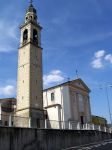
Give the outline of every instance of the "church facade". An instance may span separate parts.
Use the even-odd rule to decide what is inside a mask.
[[[76,80],[69,81],[64,83],[47,89],[43,91],[43,99],[44,107],[47,111],[48,120],[49,120],[48,126],[52,127],[53,128],[69,128],[69,121],[71,124],[71,126],[75,126],[72,124],[79,123],[84,124],[88,123],[88,124],[92,123],[91,112],[90,102],[90,98],[89,96],[90,90],[84,82],[80,79],[76,79]]]

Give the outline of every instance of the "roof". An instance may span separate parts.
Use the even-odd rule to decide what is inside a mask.
[[[30,6],[28,8],[26,12],[28,13],[29,12],[34,12],[36,15],[36,10],[32,4],[30,4]]]
[[[50,105],[43,108],[50,108],[58,106],[61,107],[61,105],[59,104],[54,104]]]
[[[99,116],[92,115],[92,119],[93,118],[103,119],[106,120],[106,118]]]
[[[81,78],[79,78],[74,80],[73,80],[62,83],[48,88],[43,90],[43,92],[46,91],[57,88],[57,87],[69,85],[73,85],[73,83],[75,83],[80,82],[85,88],[85,90],[86,88],[89,93],[91,90],[89,88]],[[75,86],[77,86],[76,84]]]
[[[14,98],[3,98],[5,99],[0,99],[1,109],[1,110],[5,112],[10,113],[14,111],[14,108],[16,104],[16,99]]]
[[[0,99],[0,103],[7,103],[7,104],[11,103],[12,105],[16,105],[16,99],[14,98],[2,98],[4,99]]]

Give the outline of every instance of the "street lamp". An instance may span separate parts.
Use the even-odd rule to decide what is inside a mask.
[[[112,84],[108,85],[102,87],[105,88],[106,98],[107,96],[108,109],[110,118],[111,126],[112,124],[112,119],[110,107],[110,103],[108,93],[108,89],[106,88],[111,87],[112,87]]]

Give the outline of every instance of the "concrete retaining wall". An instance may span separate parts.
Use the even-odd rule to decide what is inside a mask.
[[[63,148],[85,144],[91,143],[112,138],[112,135],[107,133],[96,131],[83,131],[63,130],[53,130],[37,129],[19,128],[0,127],[0,150],[60,150]]]

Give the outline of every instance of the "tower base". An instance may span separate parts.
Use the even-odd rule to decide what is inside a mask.
[[[14,121],[14,126],[17,127],[23,127],[38,128],[44,128],[44,124],[45,118],[44,111],[43,109],[29,108],[31,109],[27,108],[25,109],[19,110],[15,112]]]

